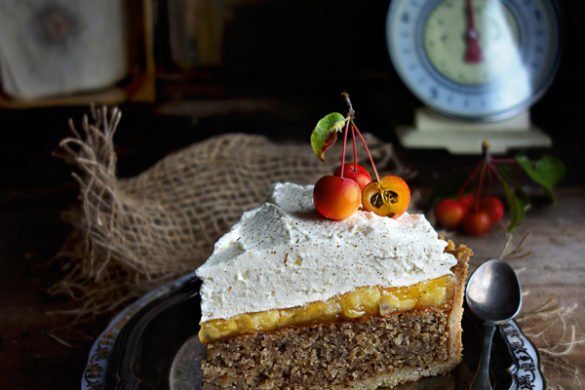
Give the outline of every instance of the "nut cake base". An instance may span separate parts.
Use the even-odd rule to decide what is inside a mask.
[[[203,381],[202,388],[206,390],[235,389],[358,389],[368,390],[417,380],[423,377],[448,373],[461,361],[461,326],[463,291],[466,278],[469,253],[457,253],[459,263],[453,268],[457,281],[455,292],[449,303],[439,306],[432,306],[424,309],[398,312],[386,315],[376,315],[353,320],[278,329],[270,332],[241,335],[206,343],[207,357],[202,365]]]

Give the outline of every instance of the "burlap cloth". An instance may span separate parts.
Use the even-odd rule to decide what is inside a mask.
[[[265,200],[272,182],[289,181],[304,184],[313,183],[324,174],[330,174],[339,164],[341,153],[340,142],[330,150],[324,164],[314,155],[309,142],[311,128],[307,129],[307,143],[278,143],[262,136],[238,134],[220,135],[194,144],[168,156],[136,177],[122,179],[116,176],[116,157],[113,138],[122,113],[118,110],[92,109],[91,117],[84,117],[80,131],[69,121],[74,136],[61,141],[62,157],[77,167],[74,175],[80,186],[80,206],[65,213],[64,217],[75,228],[59,256],[70,259],[66,262],[65,278],[50,289],[53,294],[67,294],[80,302],[79,315],[111,312],[155,287],[195,269],[210,255],[215,241],[238,221],[243,211],[258,205]],[[380,172],[407,173],[393,154],[392,145],[365,134],[368,145]],[[357,157],[364,166],[370,166],[366,155],[361,147]]]
[[[322,175],[331,173],[339,164],[341,141],[328,152],[325,164],[317,159],[308,144],[311,129],[307,129],[307,143],[279,143],[262,136],[238,134],[225,134],[196,143],[168,156],[136,177],[118,178],[116,174],[116,157],[113,138],[122,114],[118,109],[103,109],[91,111],[91,117],[84,117],[80,131],[70,122],[73,136],[61,142],[62,157],[77,167],[74,175],[80,186],[79,205],[64,213],[64,219],[72,224],[73,230],[58,257],[63,259],[62,278],[49,289],[52,294],[67,294],[80,304],[72,312],[78,321],[101,314],[111,314],[151,289],[194,270],[211,254],[214,242],[238,220],[243,212],[263,202],[272,183],[282,181],[313,183]],[[524,331],[539,348],[545,375],[554,373],[556,385],[549,388],[582,387],[584,375],[564,358],[583,346],[585,341],[575,336],[575,326],[570,319],[577,306],[563,307],[553,301],[531,312],[523,314],[518,320]],[[408,177],[413,176],[396,157],[391,144],[385,143],[369,134],[364,134],[380,174],[393,173]],[[370,166],[363,148],[359,148],[358,159],[363,166]],[[562,329],[562,340],[549,337],[551,328]],[[557,382],[558,376],[566,379]]]

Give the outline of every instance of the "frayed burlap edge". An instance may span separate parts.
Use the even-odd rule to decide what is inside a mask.
[[[115,311],[123,304],[139,297],[141,292],[164,281],[151,278],[149,272],[129,262],[129,267],[115,260],[116,250],[112,247],[109,233],[113,228],[120,210],[124,209],[124,199],[117,194],[119,185],[116,175],[117,156],[114,150],[113,137],[121,118],[121,112],[117,109],[108,110],[105,106],[98,110],[92,105],[91,110],[92,123],[86,114],[83,118],[80,134],[71,119],[69,123],[73,136],[65,139],[59,145],[63,153],[56,155],[77,167],[79,171],[71,173],[80,187],[79,206],[63,212],[62,219],[72,225],[72,232],[66,239],[55,259],[64,259],[61,270],[63,278],[48,289],[49,293],[55,295],[65,295],[71,298],[79,305],[75,308],[64,312],[76,315],[76,321]]]

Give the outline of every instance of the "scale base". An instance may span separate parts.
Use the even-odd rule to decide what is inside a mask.
[[[522,113],[512,118],[498,122],[480,123],[464,122],[442,116],[426,108],[415,109],[415,126],[401,126],[396,129],[400,143],[406,148],[440,149],[444,148],[453,154],[482,154],[482,141],[489,140],[491,154],[502,154],[511,149],[547,147],[552,146],[552,141],[550,137],[531,123],[528,111]]]

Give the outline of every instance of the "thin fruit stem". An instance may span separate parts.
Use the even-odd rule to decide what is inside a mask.
[[[489,168],[495,176],[501,183],[505,183],[506,182],[504,178],[493,164],[491,164],[490,163]]]
[[[482,143],[482,156],[483,158],[486,162],[490,160],[491,158],[491,156],[489,152],[489,146],[490,144],[488,140],[484,140]]]
[[[357,153],[356,142],[355,131],[354,126],[351,127],[352,135],[353,150],[354,158],[354,172],[357,172],[358,168],[357,167]]]
[[[348,131],[349,126],[350,122],[349,118],[346,118],[346,125],[344,131],[344,139],[342,149],[341,166],[341,170],[340,175],[343,179],[344,175],[345,155],[346,151],[346,147]]]
[[[474,210],[475,208],[476,212],[479,208],[479,200],[481,193],[482,185],[487,165],[482,159],[482,164],[481,171],[477,188]]]
[[[379,184],[380,180],[380,179],[375,165],[372,156],[366,143],[365,140],[362,135],[358,128],[355,124],[353,120],[351,122],[352,126],[359,137],[366,151],[375,174],[376,179]]]
[[[456,196],[456,199],[459,199],[463,194],[463,193],[472,180],[474,180],[477,175],[479,172],[481,166],[481,162],[475,166],[475,167],[471,174],[467,179],[463,185],[459,190]]]
[[[490,143],[487,139],[482,142],[482,150],[481,171],[478,183],[475,201],[475,205],[474,207],[476,211],[479,209],[479,204],[482,191],[482,187],[487,168],[488,168],[491,157],[489,150]],[[488,171],[488,187],[487,194],[489,195],[491,184],[491,178],[490,171]]]
[[[487,161],[488,168],[487,172],[488,180],[488,184],[487,189],[486,196],[490,196],[491,195],[492,181],[492,177],[493,175],[491,167],[492,164],[488,162]]]
[[[342,91],[342,93],[341,93],[344,98],[345,99],[348,106],[348,113],[347,117],[349,117],[353,120],[355,114],[355,110],[353,108],[349,95],[346,91]]]

